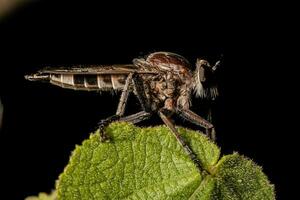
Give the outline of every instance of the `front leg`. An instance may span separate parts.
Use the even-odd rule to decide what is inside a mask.
[[[188,146],[180,135],[179,133],[172,122],[171,121],[169,117],[167,117],[168,113],[169,112],[165,113],[167,111],[163,109],[158,112],[158,113],[160,117],[167,126],[171,131],[175,137],[176,139],[179,143],[184,149],[185,151],[191,159],[195,164],[196,166],[199,170],[201,173],[202,169],[201,164],[196,155],[189,146]]]
[[[216,135],[215,130],[213,124],[212,124],[208,121],[198,115],[192,111],[188,109],[184,108],[177,108],[176,111],[177,114],[183,118],[189,121],[206,129],[206,133],[214,142],[216,139]]]

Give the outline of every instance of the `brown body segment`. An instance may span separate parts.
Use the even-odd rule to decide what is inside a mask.
[[[151,54],[147,57],[146,61],[150,64],[154,66],[156,66],[163,70],[178,72],[180,72],[188,70],[190,66],[189,62],[183,57],[177,54],[168,52],[158,52]]]

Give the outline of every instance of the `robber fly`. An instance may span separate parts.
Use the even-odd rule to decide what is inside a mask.
[[[206,133],[211,139],[215,140],[215,132],[214,127],[211,123],[190,110],[191,100],[192,93],[197,97],[209,99],[215,99],[218,95],[218,91],[214,75],[221,61],[218,61],[215,65],[211,66],[208,61],[201,59],[197,59],[196,65],[196,69],[192,72],[190,63],[183,57],[177,54],[168,52],[155,52],[143,58],[139,58],[133,59],[133,64],[119,65],[111,65],[79,66],[68,68],[46,68],[39,71],[35,74],[25,76],[26,79],[33,81],[48,81],[52,84],[65,88],[77,90],[90,91],[105,91],[118,90],[122,91],[116,114],[99,122],[100,136],[104,141],[107,137],[104,131],[105,127],[110,123],[114,121],[122,121],[134,123],[140,122],[149,118],[156,112],[162,120],[169,128],[188,154],[200,168],[195,155],[182,139],[171,119],[172,114],[177,114],[184,119],[189,121],[206,129]],[[128,98],[129,92],[133,92],[137,97],[143,111],[127,116],[123,116]]]

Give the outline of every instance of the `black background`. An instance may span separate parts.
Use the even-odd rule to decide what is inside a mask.
[[[29,82],[25,81],[23,76],[48,65],[129,63],[134,58],[156,51],[171,51],[182,55],[194,63],[197,57],[201,56],[214,63],[223,53],[224,59],[220,75],[220,97],[213,106],[213,115],[218,137],[217,143],[221,146],[224,155],[236,151],[251,158],[261,166],[271,182],[275,184],[278,199],[287,199],[290,194],[289,174],[293,161],[291,153],[295,148],[288,143],[295,138],[291,114],[286,113],[291,107],[294,91],[290,82],[291,73],[287,62],[292,57],[286,44],[291,44],[286,22],[281,19],[273,5],[264,6],[244,5],[227,6],[219,5],[212,6],[175,3],[148,2],[132,4],[109,1],[97,4],[71,1],[38,1],[20,8],[16,12],[2,20],[0,25],[1,35],[1,88],[0,93],[4,108],[4,122],[1,133],[1,181],[4,185],[1,190],[1,195],[7,195],[12,199],[22,199],[29,195],[34,195],[41,191],[48,192],[53,188],[55,181],[67,163],[71,151],[86,138],[98,120],[114,114],[118,101],[118,94],[112,95],[108,93],[99,94],[66,90],[46,84]],[[193,99],[193,110],[200,114],[204,104],[198,99]],[[136,100],[132,97],[128,110],[133,112],[138,110]],[[153,125],[161,123],[156,117],[140,125]],[[193,127],[178,120],[178,124]],[[280,31],[284,30],[286,35],[282,35]]]

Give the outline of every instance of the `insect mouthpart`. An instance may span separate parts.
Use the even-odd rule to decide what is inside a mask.
[[[49,80],[50,78],[51,77],[47,74],[35,73],[37,74],[26,75],[24,76],[26,80],[33,81],[38,81]]]

